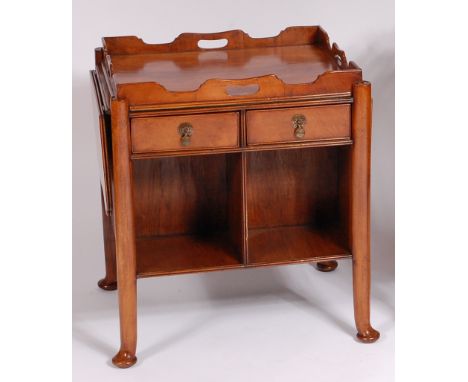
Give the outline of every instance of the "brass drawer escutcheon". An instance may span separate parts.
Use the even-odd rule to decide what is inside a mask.
[[[184,146],[188,146],[191,142],[191,138],[193,131],[193,127],[190,123],[186,122],[184,122],[179,125],[178,129],[179,133],[181,136],[181,144]]]
[[[302,114],[297,114],[292,117],[292,119],[295,137],[300,139],[304,138],[305,134],[305,129],[304,125],[306,124],[306,117]]]

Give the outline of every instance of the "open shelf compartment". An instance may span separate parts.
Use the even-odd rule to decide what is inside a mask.
[[[349,200],[348,193],[348,169],[344,166],[350,147],[326,147],[271,151],[251,152],[247,154],[247,183],[248,239],[248,265],[276,264],[300,262],[319,261],[350,257],[347,222]]]
[[[137,238],[137,276],[141,277],[255,266],[303,262],[315,262],[350,257],[348,224],[349,198],[349,167],[345,165],[349,161],[350,146],[306,148],[270,151],[159,158],[134,161],[133,180],[134,184],[135,223]]]
[[[241,154],[224,154],[218,155],[150,159],[134,161],[133,179],[134,187],[135,222],[137,241],[137,276],[144,277],[167,274],[195,272],[242,266],[243,262],[242,246],[243,233]]]

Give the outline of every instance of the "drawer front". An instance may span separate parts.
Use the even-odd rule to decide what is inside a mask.
[[[338,138],[349,139],[351,129],[351,106],[348,104],[344,105],[320,106],[270,110],[247,111],[247,117],[247,141],[248,145],[304,142],[317,140]]]
[[[194,150],[222,148],[234,148],[239,147],[239,118],[238,113],[234,112],[226,113],[192,115],[155,117],[149,118],[136,118],[131,121],[132,152],[136,153]]]

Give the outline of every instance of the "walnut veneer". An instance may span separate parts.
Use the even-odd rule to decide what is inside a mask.
[[[182,34],[169,44],[148,44],[133,36],[103,38],[103,47],[95,49],[96,68],[90,74],[96,92],[97,128],[101,153],[101,187],[106,275],[98,284],[104,290],[118,289],[122,347],[112,361],[117,367],[128,367],[136,363],[137,278],[291,263],[315,263],[318,270],[326,272],[336,269],[338,259],[352,258],[355,319],[359,340],[373,343],[380,335],[370,325],[370,204],[371,85],[362,79],[362,71],[355,63],[347,61],[345,53],[335,44],[331,45],[327,34],[321,27],[290,27],[274,37],[256,39],[239,30],[210,34]],[[200,40],[226,39],[226,46],[213,49],[199,48]]]

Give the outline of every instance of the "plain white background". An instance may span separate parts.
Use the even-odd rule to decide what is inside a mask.
[[[468,84],[463,65],[468,60],[465,37],[468,33],[464,3],[457,0],[438,2],[396,0],[396,90],[396,239],[397,314],[396,381],[467,381],[466,354],[468,311],[466,307],[466,217],[468,213],[468,183],[465,176],[468,160],[466,118],[466,91]],[[5,59],[0,60],[0,69],[3,74],[0,106],[2,113],[2,148],[0,152],[0,169],[3,181],[0,190],[2,234],[0,245],[2,264],[0,271],[2,345],[0,351],[3,380],[16,381],[44,379],[63,382],[71,379],[71,241],[71,208],[72,84],[70,80],[71,54],[71,1],[43,1],[1,2],[0,7],[0,41]],[[97,365],[101,371],[110,347],[118,346],[115,340],[116,322],[110,328],[112,339],[101,342],[105,348]],[[90,381],[100,377],[95,363],[83,361],[80,366]],[[298,370],[313,373],[320,372],[315,363],[307,362]],[[373,370],[379,367],[367,359],[358,365]],[[131,371],[119,379],[138,380],[137,375]],[[334,369],[343,369],[343,364],[329,357]],[[458,60],[448,59],[453,52]],[[172,370],[162,369],[168,377]]]
[[[73,372],[75,382],[104,377],[125,381],[131,376],[141,380],[196,381],[233,381],[303,381],[313,379],[319,381],[393,381],[394,345],[394,14],[392,1],[373,2],[369,1],[280,1],[260,2],[242,0],[234,2],[204,1],[139,2],[117,1],[75,1],[73,11]],[[95,282],[104,275],[103,252],[98,175],[90,85],[88,72],[94,65],[93,48],[99,46],[101,36],[137,35],[147,42],[158,43],[172,41],[180,32],[213,32],[240,28],[255,37],[272,36],[289,25],[322,25],[347,54],[348,59],[358,63],[373,86],[374,106],[372,202],[373,296],[372,302],[374,326],[381,331],[382,339],[374,345],[363,345],[354,340],[350,262],[342,262],[334,274],[321,274],[308,265],[139,280],[139,322],[138,363],[130,370],[115,370],[109,361],[119,346],[117,299],[116,292],[107,293],[98,289]],[[363,367],[370,362],[376,366],[372,368]]]

